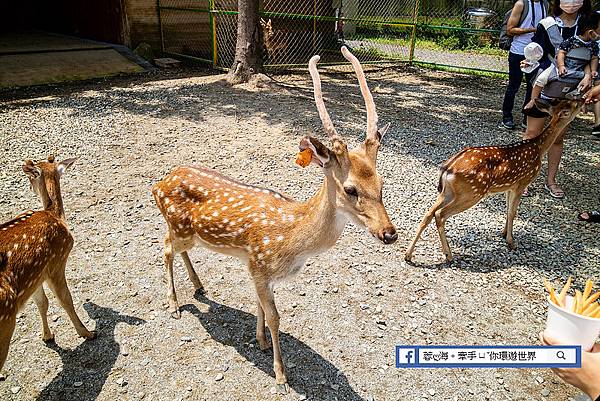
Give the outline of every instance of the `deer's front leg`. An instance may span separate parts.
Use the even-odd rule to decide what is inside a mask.
[[[257,296],[257,319],[256,336],[257,342],[261,350],[266,350],[271,347],[266,338],[265,329],[265,316],[264,311],[260,303],[260,300]]]
[[[267,324],[271,334],[273,348],[274,368],[276,382],[279,386],[281,392],[287,392],[287,380],[284,367],[281,356],[281,350],[279,340],[279,326],[280,318],[275,304],[273,291],[269,287],[267,283],[255,283],[256,289],[260,304],[264,312]]]

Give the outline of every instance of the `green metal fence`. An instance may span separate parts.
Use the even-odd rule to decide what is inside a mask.
[[[497,48],[497,39],[501,22],[505,13],[513,4],[511,0],[483,1],[469,0],[263,0],[260,11],[265,39],[264,59],[266,67],[305,66],[312,55],[320,54],[324,65],[344,62],[339,49],[342,44],[349,46],[363,63],[408,63],[503,73],[507,71],[506,53]],[[237,26],[237,0],[157,0],[163,53],[205,61],[217,68],[229,68],[234,58]]]

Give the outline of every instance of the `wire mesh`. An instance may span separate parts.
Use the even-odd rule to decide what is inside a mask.
[[[260,13],[263,38],[263,60],[265,66],[273,68],[296,65],[306,65],[313,54],[320,54],[322,64],[346,63],[340,52],[341,45],[347,45],[362,62],[415,62],[467,69],[506,72],[506,53],[497,48],[497,38],[503,16],[512,6],[512,0],[262,0]],[[234,60],[237,28],[237,0],[159,0],[163,49],[167,53],[186,55],[210,62],[216,67],[229,68]]]

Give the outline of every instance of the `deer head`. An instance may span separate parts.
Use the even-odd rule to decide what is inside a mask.
[[[337,209],[359,226],[365,228],[373,235],[386,244],[390,244],[396,241],[397,235],[396,230],[390,220],[382,200],[382,193],[383,181],[376,169],[377,153],[383,137],[390,124],[381,130],[377,126],[377,116],[373,99],[360,64],[356,57],[349,52],[346,47],[342,47],[342,53],[352,64],[357,75],[360,87],[367,108],[367,128],[365,141],[355,149],[349,150],[347,144],[337,133],[332,123],[323,101],[319,74],[316,65],[320,58],[317,54],[309,61],[309,70],[313,81],[315,102],[325,131],[331,140],[331,149],[315,138],[307,135],[300,142],[300,151],[310,147],[313,155],[311,162],[322,168],[328,180],[334,183]]]
[[[27,177],[29,178],[31,189],[39,196],[45,210],[54,211],[60,219],[64,219],[64,213],[60,189],[60,178],[65,171],[78,159],[72,158],[64,160],[56,164],[54,156],[50,155],[47,160],[36,163],[30,160],[26,160],[22,168]]]

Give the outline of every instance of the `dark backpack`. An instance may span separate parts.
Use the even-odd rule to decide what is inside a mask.
[[[509,19],[512,12],[512,9],[505,14],[502,24],[500,32],[499,41],[499,45],[500,49],[505,50],[510,50],[514,36],[508,34],[507,29],[507,24]],[[524,6],[520,18],[518,26],[521,27],[521,26],[529,12],[530,3],[533,3],[533,0],[524,0]],[[548,8],[548,4],[547,0],[542,0],[542,20],[547,13]],[[535,21],[535,7],[532,7],[533,13],[532,17],[532,21]]]

